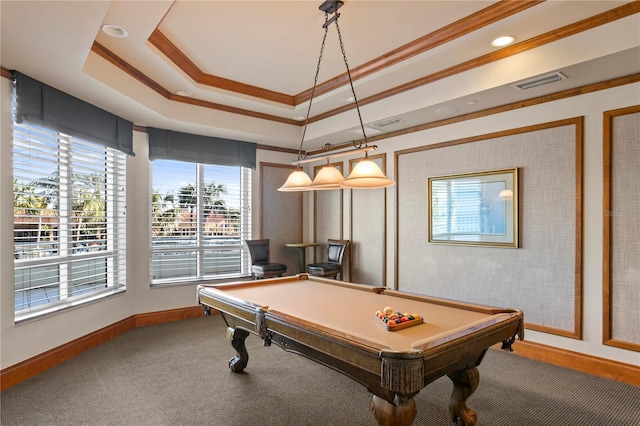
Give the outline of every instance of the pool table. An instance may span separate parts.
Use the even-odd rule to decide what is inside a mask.
[[[198,285],[197,299],[208,315],[213,310],[219,311],[228,326],[227,337],[237,354],[229,362],[229,368],[238,374],[247,367],[248,356],[244,341],[250,332],[259,335],[267,346],[273,343],[287,351],[295,352],[340,372],[366,387],[373,395],[372,411],[379,425],[411,425],[416,414],[415,395],[425,386],[446,374],[453,381],[453,390],[449,406],[450,417],[455,424],[470,426],[476,424],[476,412],[466,406],[467,400],[479,384],[478,368],[488,348],[502,341],[502,349],[510,350],[516,336],[523,340],[524,323],[522,311],[515,309],[502,309],[407,293],[390,289],[299,274],[295,276],[222,284]],[[424,320],[421,324],[391,331],[374,313],[388,306],[395,311],[417,314]]]

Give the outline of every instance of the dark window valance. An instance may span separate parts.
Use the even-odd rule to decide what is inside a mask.
[[[121,151],[129,155],[133,155],[133,123],[27,76],[17,71],[11,71],[16,84],[17,108],[16,119],[18,123],[26,122],[47,127],[60,132],[92,142],[101,144]]]
[[[256,149],[257,145],[253,143],[214,137],[209,137],[148,127],[147,130],[149,142],[149,160],[166,159],[196,163],[213,164],[227,166],[239,166],[256,169]]]

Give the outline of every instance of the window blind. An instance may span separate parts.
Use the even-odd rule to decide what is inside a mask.
[[[248,276],[250,263],[248,252],[244,241],[250,238],[251,228],[251,169],[244,167],[212,165],[168,160],[156,160],[151,163],[152,184],[150,205],[151,243],[150,275],[152,286],[183,281],[196,281],[208,279]]]
[[[16,123],[14,114],[13,134],[14,240],[15,318],[20,320],[92,300],[125,288],[126,274],[125,168],[126,154],[95,143],[77,139],[42,126],[26,123]]]

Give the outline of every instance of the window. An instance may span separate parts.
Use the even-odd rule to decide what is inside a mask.
[[[251,220],[251,169],[238,166],[224,166],[191,163],[172,160],[154,160],[151,164],[152,183],[150,206],[151,239],[150,272],[152,286],[178,282],[190,282],[209,279],[239,277],[249,274],[250,260],[244,241],[250,238]]]
[[[15,305],[15,320],[25,319],[89,301],[124,289],[126,280],[125,233],[125,176],[126,154],[105,146],[71,137],[45,127],[25,123],[17,124],[14,115],[13,132],[13,145]]]

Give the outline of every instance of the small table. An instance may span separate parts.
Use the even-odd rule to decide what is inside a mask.
[[[198,286],[198,301],[209,315],[213,308],[220,313],[228,326],[227,336],[237,353],[228,366],[234,373],[241,373],[247,366],[249,358],[244,341],[250,332],[259,335],[267,346],[272,343],[284,349],[307,357],[342,373],[366,387],[373,395],[373,412],[380,425],[407,426],[412,424],[416,411],[415,395],[425,386],[446,374],[454,384],[448,408],[451,420],[458,425],[472,426],[476,424],[476,412],[466,405],[467,398],[474,392],[479,383],[479,366],[487,350],[496,343],[503,342],[503,348],[509,350],[516,336],[523,339],[524,325],[522,312],[516,309],[496,308],[401,292],[382,287],[375,287],[300,274],[296,276],[241,282]],[[401,312],[417,313],[423,317],[424,323],[396,331],[388,331],[374,313],[386,306]],[[274,366],[286,374],[286,364]]]
[[[285,246],[290,247],[297,248],[299,252],[299,272],[301,273],[305,272],[306,260],[306,248],[310,247],[314,247],[319,245],[319,243],[312,243],[306,242],[308,243],[286,243]]]

